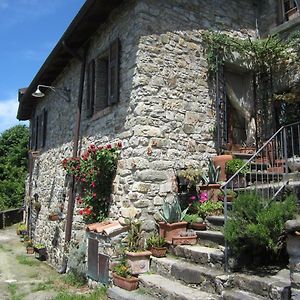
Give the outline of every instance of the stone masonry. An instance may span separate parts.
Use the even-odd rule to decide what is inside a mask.
[[[215,153],[213,135],[215,121],[214,94],[207,73],[207,65],[201,36],[201,32],[208,29],[224,31],[235,36],[245,37],[255,35],[255,8],[251,1],[232,0],[228,1],[182,0],[143,0],[135,1],[131,0],[115,9],[104,26],[100,26],[96,34],[92,37],[88,54],[88,61],[105,51],[112,40],[119,36],[121,45],[120,66],[120,102],[105,109],[88,119],[84,103],[81,125],[81,150],[83,151],[92,143],[98,145],[122,141],[123,146],[114,183],[114,191],[112,197],[111,218],[120,218],[121,207],[134,206],[139,210],[144,230],[151,231],[155,229],[156,214],[164,199],[172,194],[172,180],[177,169],[188,165],[201,166]],[[76,104],[79,85],[80,64],[74,59],[52,85],[70,87],[72,94],[72,103],[66,103],[52,92],[39,102],[36,108],[37,115],[45,107],[48,111],[47,137],[46,145],[40,152],[34,164],[32,196],[36,192],[43,206],[35,222],[35,240],[46,244],[48,250],[50,263],[60,269],[63,254],[65,219],[53,222],[48,220],[49,213],[63,203],[66,214],[67,202],[66,193],[67,187],[65,173],[61,165],[61,160],[72,155],[72,141],[75,123]],[[82,219],[75,208],[73,228],[73,238],[80,240],[84,235]]]

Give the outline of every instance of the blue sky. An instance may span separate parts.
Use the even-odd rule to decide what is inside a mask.
[[[31,81],[45,60],[83,4],[86,0],[0,0],[0,87],[0,133],[14,125],[19,124],[16,115],[18,105],[17,96],[18,89],[29,85]]]

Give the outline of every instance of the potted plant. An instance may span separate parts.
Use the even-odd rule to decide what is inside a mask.
[[[156,233],[155,234],[151,234],[147,239],[146,241],[147,249],[149,249],[154,257],[165,257],[167,251],[166,242],[165,238]]]
[[[127,238],[127,249],[126,254],[127,260],[131,270],[131,274],[135,275],[147,272],[149,271],[150,262],[150,258],[151,252],[144,249],[144,244],[142,236],[141,227],[141,220],[132,220],[132,218],[129,222],[129,228]]]
[[[26,243],[26,250],[27,254],[34,254],[34,249],[32,240],[28,240]]]
[[[39,243],[34,245],[34,251],[36,254],[36,258],[41,259],[45,259],[46,257],[46,247],[43,243]]]
[[[176,246],[177,245],[195,245],[197,242],[197,236],[195,232],[192,230],[190,229],[185,232],[180,233],[180,235],[172,238],[172,244]]]
[[[244,166],[245,163],[246,162],[241,159],[236,158],[236,159],[231,160],[226,163],[226,168],[227,180],[229,180],[238,170]],[[245,175],[250,172],[250,165],[246,165],[238,174],[239,175],[235,177],[229,185],[230,186],[233,188],[246,186],[247,184]]]
[[[22,223],[18,224],[16,231],[17,235],[23,234],[24,231],[27,232],[27,228],[26,224]]]
[[[137,289],[138,285],[138,278],[133,276],[132,275],[130,271],[130,267],[127,262],[125,257],[123,255],[120,261],[120,262],[113,267],[113,274],[112,272],[114,286],[115,285],[126,290],[131,291]]]
[[[212,159],[215,167],[218,168],[216,167],[220,166],[220,173],[219,180],[222,181],[226,181],[226,162],[233,159],[233,156],[228,154],[224,154],[222,155],[218,155],[213,157]]]
[[[205,192],[208,194],[208,198],[214,201],[217,201],[217,195],[221,185],[218,183],[221,170],[220,166],[215,167],[214,163],[210,158],[208,161],[208,169],[207,174],[202,174],[202,179],[204,183],[204,185],[200,186],[200,190],[201,192]]]
[[[188,224],[188,229],[201,230],[199,231],[206,230],[206,223],[205,223],[203,218],[202,218],[197,214],[186,214],[184,218],[184,222],[185,220]]]
[[[226,190],[227,202],[231,202],[237,197],[237,193],[232,189],[228,189]],[[220,190],[219,194],[218,195],[218,200],[220,201],[224,201],[225,195],[225,194],[224,190]]]
[[[198,215],[204,219],[208,216],[217,215],[222,215],[223,213],[223,203],[220,201],[215,202],[210,200],[207,200],[203,202],[195,202],[193,205],[194,212],[195,210],[197,214]]]
[[[186,232],[187,226],[187,222],[183,221],[183,219],[189,207],[182,211],[178,200],[178,195],[175,195],[172,201],[169,202],[165,200],[162,206],[162,210],[160,212],[160,216],[163,221],[159,222],[159,228],[160,226],[159,234],[166,239],[167,242],[171,244],[173,236],[179,236],[181,232]]]

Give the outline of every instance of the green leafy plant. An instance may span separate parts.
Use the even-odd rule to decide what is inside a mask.
[[[296,205],[296,197],[292,195],[286,197],[283,201],[279,202],[269,200],[253,193],[244,193],[239,195],[237,199],[233,203],[233,208],[228,221],[225,227],[225,237],[228,242],[233,255],[244,264],[252,264],[255,257],[261,257],[263,263],[271,260],[276,261],[280,252],[283,248],[281,241],[282,235],[284,231],[284,223],[293,217],[297,210]],[[245,256],[248,259],[245,261]]]
[[[225,165],[226,173],[229,174],[233,174],[239,170],[240,168],[244,166],[245,163],[246,162],[241,159],[233,159],[226,162],[226,167]],[[245,174],[250,172],[250,165],[246,165],[240,172],[240,174]]]
[[[140,220],[137,220],[131,219],[127,221],[127,223],[129,226],[129,228],[127,236],[127,247],[128,251],[133,252],[143,251],[144,249],[144,242],[143,242],[141,226],[142,224]]]
[[[118,275],[125,278],[129,278],[133,275],[131,275],[130,266],[128,264],[125,256],[122,256],[119,262],[113,267],[113,271]]]
[[[197,215],[204,219],[208,216],[213,215],[221,215],[223,212],[223,203],[220,201],[215,202],[208,200],[204,202],[197,202],[193,203],[193,210],[196,211]]]
[[[79,214],[83,216],[85,222],[90,223],[104,220],[108,216],[110,201],[110,196],[112,192],[112,183],[114,179],[117,167],[118,156],[122,145],[121,143],[117,143],[115,147],[110,144],[106,145],[105,147],[101,146],[90,145],[80,158],[67,158],[62,161],[63,167],[69,175],[74,175],[76,182],[80,188],[80,192],[77,198],[77,203],[85,207],[79,211]]]
[[[179,203],[178,196],[176,194],[171,202],[169,202],[165,200],[162,206],[162,210],[159,211],[161,217],[164,222],[169,223],[174,223],[182,221],[187,212],[189,208],[189,207],[182,211]]]
[[[34,248],[36,248],[38,250],[46,248],[45,244],[41,243],[36,243],[38,244],[34,244]]]
[[[19,224],[18,225],[17,230],[22,231],[26,231],[27,229],[27,228],[26,224],[22,223],[21,223]]]
[[[164,247],[166,245],[166,241],[164,237],[163,237],[158,234],[152,234],[147,238],[146,242],[147,248],[150,249],[152,247]]]
[[[201,223],[203,222],[203,218],[201,217],[197,214],[186,214],[184,218],[184,222],[185,221],[189,223]]]
[[[207,184],[214,184],[218,182],[221,170],[221,167],[219,166],[215,167],[213,162],[210,158],[208,161],[208,169],[207,174],[204,174],[203,173],[202,178],[206,185]]]
[[[188,166],[186,169],[178,171],[178,175],[179,177],[183,177],[187,182],[188,186],[194,186],[199,183],[202,176],[202,170],[198,168],[193,168],[192,166]]]

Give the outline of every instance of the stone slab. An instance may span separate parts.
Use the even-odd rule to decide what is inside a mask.
[[[216,244],[223,245],[225,244],[224,237],[223,233],[219,231],[213,231],[208,230],[204,231],[196,231],[196,233],[198,237],[200,244],[202,239],[203,242],[210,242]]]
[[[222,296],[224,300],[261,300],[265,299],[265,298],[258,296],[248,292],[237,290],[232,290],[228,291],[225,291]]]
[[[152,275],[154,274],[148,275],[144,274],[139,276],[140,280],[140,286],[144,287],[147,290],[151,290],[151,294],[156,297],[160,299],[171,300],[214,300],[221,299],[219,295],[214,295],[192,288],[173,280],[168,279],[159,275]]]
[[[108,289],[107,292],[107,296],[109,300],[153,300],[158,299],[148,295],[147,295],[138,289],[139,290],[132,291],[128,291],[115,286],[113,287]]]

